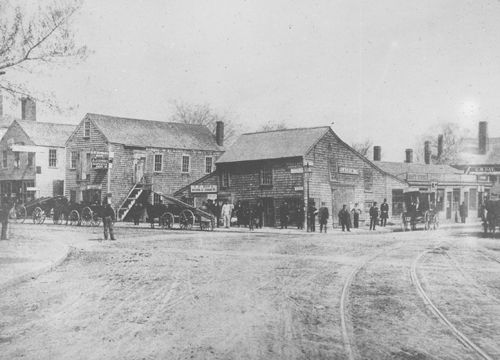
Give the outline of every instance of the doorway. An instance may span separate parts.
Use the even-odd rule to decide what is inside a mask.
[[[341,186],[343,187],[332,188],[332,223],[337,219],[337,215],[345,204],[349,212],[351,211],[351,207],[353,207],[355,202],[355,190],[354,186]],[[361,210],[364,211],[364,209]]]
[[[263,226],[270,227],[274,227],[274,222],[275,216],[274,211],[274,198],[262,198],[262,201],[264,213]]]
[[[142,181],[144,174],[145,164],[145,160],[147,160],[143,157],[135,159],[134,160],[134,183],[138,183]]]
[[[446,197],[446,219],[451,219],[452,211],[452,194],[451,192],[447,192]]]

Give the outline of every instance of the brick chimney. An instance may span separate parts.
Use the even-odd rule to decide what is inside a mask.
[[[381,161],[381,146],[374,146],[373,149],[373,160],[376,161]]]
[[[438,136],[438,143],[437,156],[439,159],[442,155],[443,151],[443,135],[441,134],[439,135]]]
[[[479,124],[478,144],[479,146],[479,154],[483,155],[486,154],[489,149],[488,128],[488,122],[484,121],[480,121]]]
[[[221,121],[217,121],[216,124],[216,135],[215,133],[217,145],[222,146],[223,146],[224,142],[224,122]]]
[[[424,156],[425,164],[430,164],[431,152],[430,145],[430,141],[425,141],[424,144]]]
[[[21,110],[22,114],[21,119],[24,120],[36,121],[36,104],[34,100],[28,97],[26,98],[22,98],[21,101]]]
[[[411,149],[406,149],[406,163],[413,163],[413,150]]]

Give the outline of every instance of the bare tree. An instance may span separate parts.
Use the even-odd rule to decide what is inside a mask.
[[[364,157],[369,157],[371,153],[372,144],[373,144],[371,140],[370,139],[366,139],[362,142],[355,142],[351,143],[351,147]]]
[[[174,100],[170,102],[174,109],[174,113],[170,118],[171,122],[176,122],[190,124],[206,125],[214,134],[216,130],[216,121],[224,121],[224,138],[225,146],[231,145],[242,132],[242,127],[235,124],[234,120],[237,119],[237,115],[233,111],[226,109],[214,109],[208,104],[193,104],[182,101]]]
[[[432,159],[432,163],[437,164],[444,164],[451,165],[460,163],[460,154],[463,149],[465,140],[469,134],[467,130],[452,122],[445,122],[436,127],[432,127],[427,133],[419,138],[418,143],[415,148],[414,154],[416,154],[416,162],[424,162],[424,145],[425,141],[429,141],[431,146]],[[438,158],[438,135],[443,135],[443,145],[442,152]]]
[[[91,51],[85,46],[78,46],[75,40],[75,30],[72,21],[82,4],[82,0],[54,0],[50,3],[44,2],[33,6],[38,2],[31,2],[29,7],[25,2],[9,0],[0,0],[0,76],[0,88],[15,98],[28,96],[55,109],[60,109],[51,95],[40,93],[29,87],[28,83],[11,82],[6,75],[6,71],[14,73],[19,72],[34,74],[39,74],[70,59],[73,61],[85,59]]]
[[[258,131],[260,132],[273,131],[280,130],[284,130],[288,128],[288,127],[285,121],[276,122],[272,122],[270,121],[266,123],[259,127]]]

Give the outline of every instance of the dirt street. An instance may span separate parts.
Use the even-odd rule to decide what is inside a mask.
[[[44,241],[60,241],[72,246],[71,256],[58,268],[37,278],[10,287],[0,295],[0,359],[384,359],[476,359],[481,357],[471,345],[465,345],[428,303],[433,304],[457,330],[493,359],[500,359],[500,261],[500,238],[482,238],[479,229],[446,230],[361,235],[313,234],[288,235],[276,233],[191,232],[125,228],[118,229],[118,242],[102,241],[101,229],[23,224],[13,228],[14,236],[38,237]]]

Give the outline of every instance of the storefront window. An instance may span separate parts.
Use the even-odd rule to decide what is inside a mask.
[[[230,179],[229,170],[227,167],[223,169],[221,173],[221,186],[226,188],[230,186]]]
[[[404,210],[404,200],[403,189],[393,189],[392,192],[392,215],[395,216],[400,215]]]

